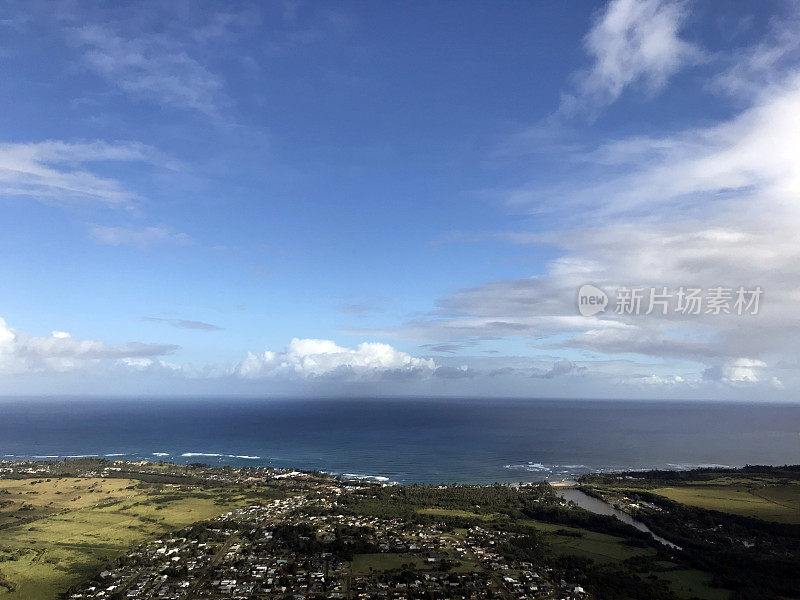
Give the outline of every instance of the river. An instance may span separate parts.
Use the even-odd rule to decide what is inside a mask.
[[[597,514],[614,516],[623,522],[632,526],[641,531],[648,533],[657,541],[671,548],[680,550],[680,547],[664,538],[653,533],[645,524],[626,513],[597,498],[591,496],[576,488],[562,488],[557,490],[557,494],[564,499],[570,501],[583,508]]]

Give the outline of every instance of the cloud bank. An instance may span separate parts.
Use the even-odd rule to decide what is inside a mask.
[[[319,378],[374,379],[390,375],[399,376],[417,374],[432,374],[436,369],[436,363],[431,359],[416,358],[398,350],[387,344],[372,342],[361,343],[354,349],[342,347],[329,340],[295,338],[288,345],[284,351],[279,353],[267,351],[259,355],[249,353],[246,359],[240,363],[236,369],[237,374],[246,378],[294,377],[303,378]]]
[[[103,369],[110,364],[126,365],[153,359],[174,353],[180,347],[170,344],[154,344],[131,342],[121,346],[110,346],[100,341],[75,339],[69,333],[61,331],[53,331],[50,336],[33,336],[14,330],[7,325],[4,319],[0,318],[0,373],[6,375]]]
[[[115,373],[149,373],[186,379],[211,379],[276,380],[285,381],[308,380],[372,382],[388,379],[465,376],[469,372],[465,369],[440,368],[433,359],[414,357],[385,343],[365,342],[353,348],[342,347],[330,340],[294,338],[282,352],[266,351],[259,354],[249,353],[236,365],[210,364],[201,366],[188,363],[180,364],[167,359],[180,349],[178,345],[131,342],[121,346],[111,346],[97,340],[75,338],[67,332],[55,331],[49,336],[32,336],[9,327],[4,320],[0,318],[0,375],[80,372],[90,376],[104,376]],[[175,320],[175,326],[208,331],[219,328],[199,321]]]
[[[513,244],[557,248],[558,254],[539,276],[494,281],[460,290],[438,300],[438,310],[394,328],[351,330],[424,342],[430,347],[461,346],[497,339],[529,340],[534,349],[567,355],[587,369],[582,374],[614,377],[618,382],[667,387],[713,384],[738,387],[757,386],[774,389],[799,385],[800,379],[793,357],[800,351],[800,278],[800,246],[797,242],[800,219],[800,73],[795,62],[785,60],[800,47],[800,34],[782,27],[771,48],[765,43],[741,53],[723,71],[725,83],[714,90],[744,108],[723,122],[651,136],[632,136],[609,141],[594,147],[562,150],[561,158],[567,169],[558,187],[532,183],[505,193],[512,208],[561,222],[561,230],[549,233],[481,232],[473,240],[504,240]],[[583,78],[585,90],[597,90],[603,102],[611,102],[631,83],[640,79],[657,88],[696,52],[675,38],[684,15],[684,4],[620,1],[612,3],[588,38],[598,64]],[[762,286],[765,298],[758,315],[615,315],[612,310],[590,318],[577,315],[576,292],[586,282],[611,292],[626,285],[658,288]],[[651,26],[661,29],[655,51],[639,45],[642,31]],[[625,40],[621,53],[637,63],[627,66],[616,60],[616,46],[608,40],[618,34]],[[631,359],[652,366],[649,374],[628,364],[628,373],[617,372],[617,366]],[[757,70],[761,86],[755,94],[747,80]]]

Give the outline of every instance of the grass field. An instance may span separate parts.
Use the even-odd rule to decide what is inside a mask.
[[[418,555],[394,553],[373,553],[369,554],[358,554],[353,557],[352,566],[352,571],[354,575],[366,575],[373,571],[384,571],[398,569],[404,564],[414,565],[415,569],[422,570],[429,568],[425,560]]]
[[[27,522],[65,510],[71,510],[122,498],[132,493],[130,488],[137,482],[126,479],[99,479],[56,478],[48,480],[44,479],[0,480],[0,528]]]
[[[551,524],[532,520],[521,521],[546,534],[546,540],[555,554],[562,555],[570,554],[587,557],[599,563],[620,562],[628,558],[639,556],[656,556],[656,551],[652,548],[641,548],[628,545],[623,538],[606,534],[594,532],[588,530]],[[581,536],[559,535],[559,531],[569,532]]]
[[[772,521],[787,523],[800,523],[800,484],[779,484],[765,485],[747,481],[721,484],[695,484],[657,488],[650,491],[678,502],[706,509],[732,513]]]
[[[0,480],[0,498],[9,502],[0,512],[0,580],[9,583],[11,589],[0,586],[0,600],[46,600],[56,598],[58,594],[108,561],[144,541],[197,521],[209,518],[253,500],[244,494],[230,495],[229,489],[221,492],[166,485],[143,484],[125,479],[56,478],[49,480]],[[225,504],[215,501],[222,496],[230,498]]]

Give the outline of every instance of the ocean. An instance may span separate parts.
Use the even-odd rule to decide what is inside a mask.
[[[29,458],[48,459],[83,456],[136,460],[165,460],[178,463],[201,462],[213,465],[251,465],[320,470],[334,474],[405,483],[478,483],[559,480],[594,471],[660,468],[683,469],[697,466],[800,463],[800,405],[680,402],[641,402],[550,400],[444,399],[329,399],[325,400],[181,399],[74,399],[0,401],[0,458],[8,460]]]

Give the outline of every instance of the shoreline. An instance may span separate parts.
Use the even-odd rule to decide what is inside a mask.
[[[224,463],[212,464],[200,462],[178,462],[160,459],[140,459],[135,454],[111,454],[41,455],[32,457],[9,454],[2,455],[0,459],[0,478],[15,466],[23,465],[38,466],[73,463],[78,464],[84,461],[94,461],[103,464],[104,468],[118,471],[120,467],[172,467],[188,469],[197,468],[218,471],[230,470],[248,472],[262,472],[278,478],[294,475],[310,475],[326,477],[336,481],[376,484],[384,486],[443,485],[470,486],[484,486],[503,485],[511,487],[525,487],[545,482],[555,489],[563,490],[581,488],[581,478],[637,478],[654,474],[676,474],[730,472],[758,472],[764,470],[775,470],[798,469],[800,466],[786,463],[780,465],[752,464],[739,466],[713,465],[642,469],[600,469],[581,473],[580,477],[566,477],[552,482],[545,474],[542,478],[525,481],[503,481],[498,479],[485,481],[444,479],[437,481],[399,481],[383,475],[357,473],[353,471],[337,472],[314,468],[281,466],[258,464],[240,464]],[[255,458],[223,454],[192,454],[198,458],[206,457]],[[122,459],[121,456],[132,456],[132,459]],[[167,455],[167,453],[152,453],[156,455]]]
[[[557,482],[548,482],[552,488],[563,489],[576,488],[580,485],[577,481],[571,480],[564,480]]]

